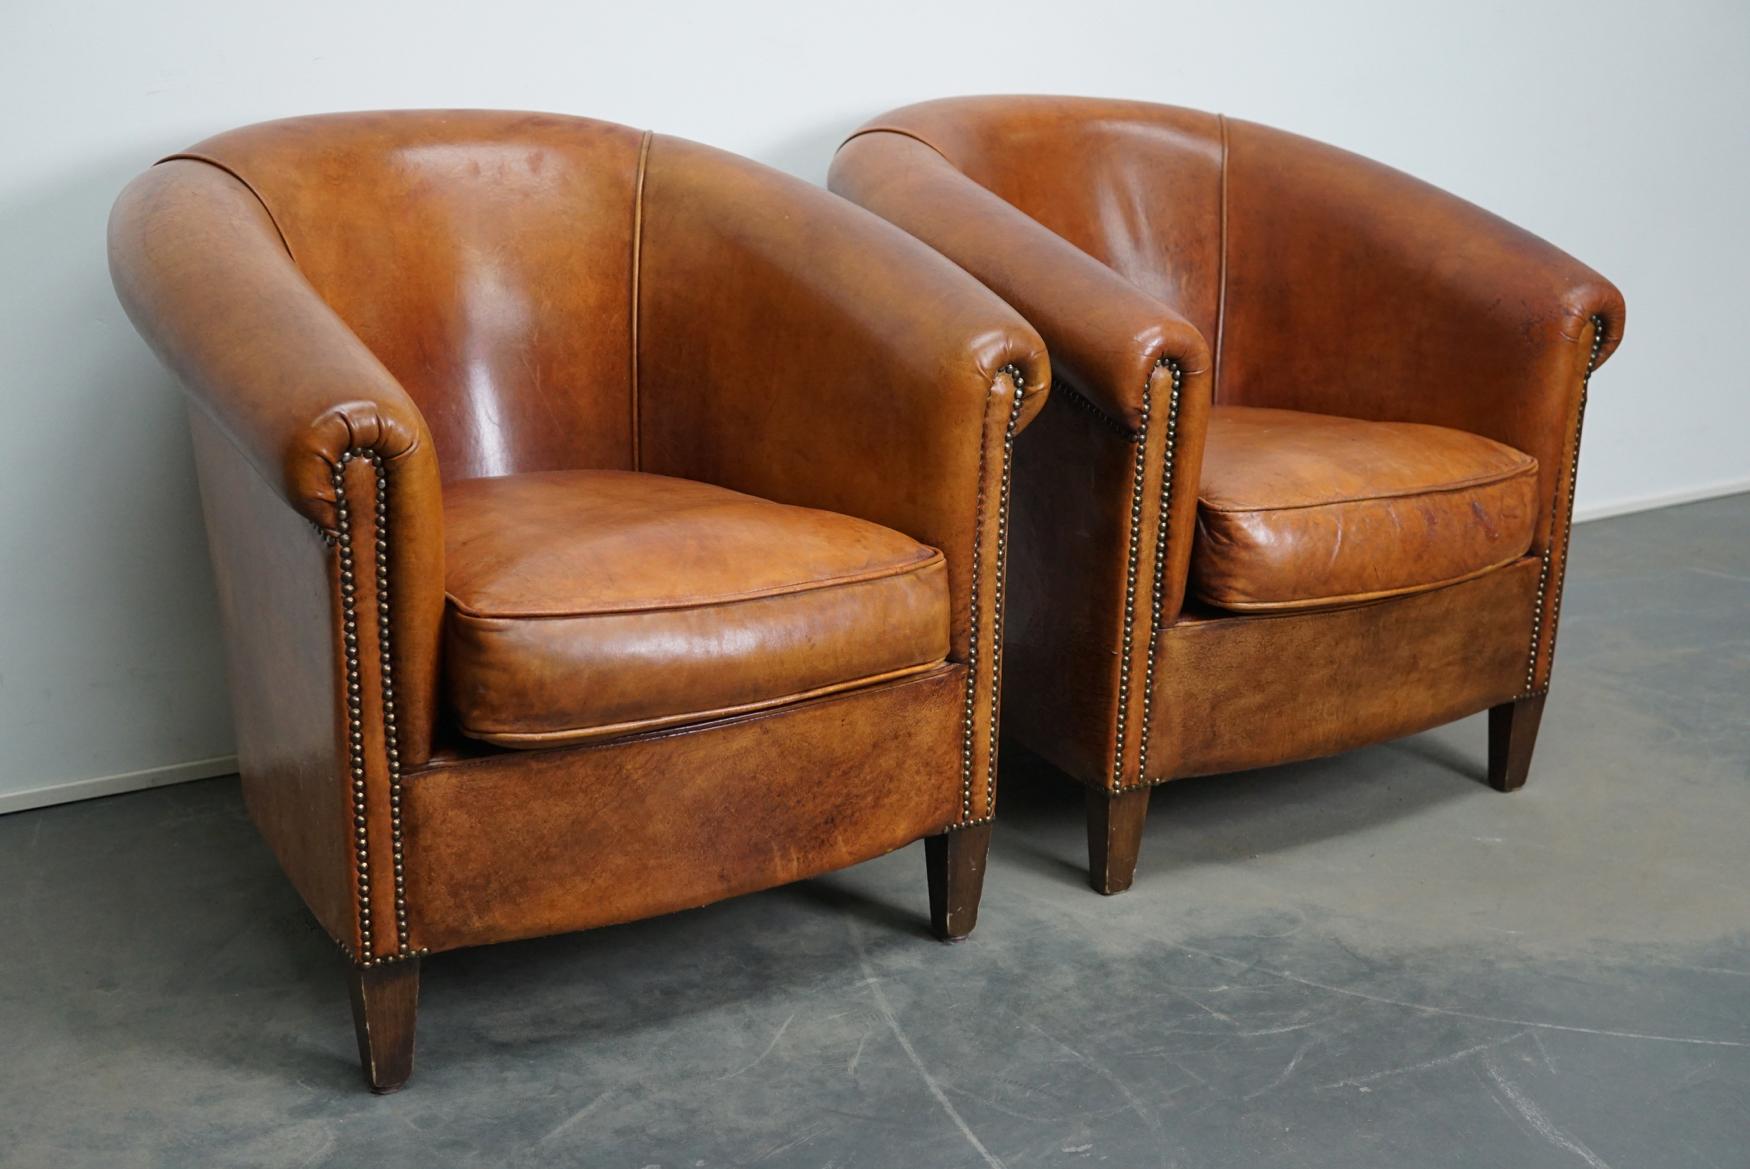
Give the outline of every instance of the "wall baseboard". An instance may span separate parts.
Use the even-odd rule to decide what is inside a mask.
[[[237,769],[237,756],[223,755],[204,759],[130,772],[50,784],[20,792],[0,793],[0,815],[8,813],[119,794],[235,773]]]
[[[126,773],[51,784],[20,792],[0,794],[0,815],[8,813],[231,774],[237,770],[236,755],[225,755]],[[1742,493],[1750,493],[1750,477],[1700,488],[1575,509],[1575,522],[1587,522]]]
[[[1705,486],[1599,505],[1576,507],[1574,519],[1577,523],[1636,513],[1743,493],[1750,493],[1750,477]]]

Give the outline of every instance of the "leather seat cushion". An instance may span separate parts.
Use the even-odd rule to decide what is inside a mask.
[[[1521,451],[1476,434],[1430,425],[1375,421],[1267,408],[1216,405],[1211,411],[1199,493],[1197,533],[1192,556],[1192,593],[1207,604],[1236,611],[1290,610],[1352,603],[1429,589],[1472,577],[1522,557],[1531,545],[1537,520],[1537,461]]]
[[[700,482],[634,472],[601,470],[534,473],[456,482],[445,485],[446,693],[464,734],[506,746],[537,748],[725,717],[928,670],[946,659],[949,633],[949,588],[943,554],[888,528],[848,516],[776,503]]]

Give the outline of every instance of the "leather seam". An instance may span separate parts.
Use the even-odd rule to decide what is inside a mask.
[[[710,728],[702,724],[679,724],[654,729],[623,737],[587,740],[571,744],[554,744],[554,749],[578,751],[611,750],[634,738],[641,742],[660,741],[701,732]],[[951,673],[959,664],[943,659],[932,668],[900,677],[882,687],[895,689],[926,683]],[[409,781],[428,774],[465,768],[475,761],[474,757],[458,756],[439,756],[423,763],[408,776]],[[869,688],[838,691],[808,701],[821,703],[853,701],[874,689]],[[722,721],[730,723],[746,720],[780,717],[785,713],[784,708],[770,708],[727,717]]]
[[[959,170],[945,152],[927,139],[912,131],[889,126],[866,126],[854,132],[841,142],[837,149],[841,150],[852,141],[862,136],[879,133],[889,133],[916,141],[940,157],[958,172]]]
[[[1199,601],[1227,612],[1244,614],[1306,612],[1345,607],[1432,591],[1473,580],[1526,559],[1526,553],[1522,551],[1504,559],[1459,575],[1424,584],[1409,585],[1391,589],[1289,601],[1223,601],[1215,599],[1215,595],[1201,589],[1193,588],[1193,594]]]
[[[1201,612],[1183,617],[1174,627],[1198,632],[1204,626],[1225,624],[1237,621],[1256,622],[1271,620],[1292,620],[1324,613],[1325,607],[1298,609],[1272,609],[1244,612],[1225,610],[1218,612]],[[1363,598],[1339,607],[1345,608],[1357,608],[1389,603],[1416,595],[1416,592],[1397,595]],[[1528,552],[1514,559],[1495,566],[1488,571],[1504,571],[1521,564],[1537,562],[1541,557]],[[1468,582],[1464,580],[1456,580],[1429,587],[1420,592],[1431,593]],[[1202,601],[1201,597],[1193,593],[1194,600]]]
[[[634,472],[642,469],[642,443],[639,351],[640,339],[642,243],[644,214],[644,198],[648,159],[653,133],[646,130],[641,139],[636,169],[630,267],[630,309],[629,313],[630,351],[629,365],[630,397],[631,462]]]
[[[584,743],[614,740],[639,734],[646,730],[681,729],[729,718],[783,707],[789,705],[919,676],[941,668],[947,659],[934,658],[855,678],[792,692],[772,698],[696,711],[684,711],[615,723],[601,723],[552,730],[524,731],[483,727],[458,721],[458,729],[466,736],[488,742],[562,745],[568,742]]]
[[[1385,492],[1314,502],[1273,506],[1267,505],[1237,507],[1211,503],[1199,495],[1198,504],[1201,510],[1221,515],[1243,515],[1336,508],[1361,504],[1454,493],[1506,484],[1518,479],[1535,476],[1538,470],[1536,460],[1532,458],[1530,465],[1488,476],[1480,476],[1458,482],[1435,485],[1424,488],[1406,488],[1399,491]]]
[[[1224,340],[1226,320],[1226,303],[1228,287],[1229,191],[1230,148],[1228,120],[1224,114],[1216,114],[1220,132],[1221,158],[1219,185],[1219,246],[1215,341],[1212,359],[1212,401],[1221,401]]]
[[[793,596],[921,574],[947,562],[938,550],[931,557],[908,564],[870,572],[797,583],[714,598],[701,598],[677,603],[568,611],[548,611],[521,613],[493,612],[467,605],[446,590],[445,599],[460,616],[485,620],[566,620],[669,612],[722,607],[779,597]]]
[[[158,160],[155,166],[166,162],[180,160],[195,161],[215,168],[230,176],[243,186],[262,208],[288,256],[296,267],[298,262],[278,218],[260,192],[241,174],[229,166],[207,155],[185,151],[168,155]]]

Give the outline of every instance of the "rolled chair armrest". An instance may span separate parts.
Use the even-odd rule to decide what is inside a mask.
[[[180,379],[198,407],[211,416],[292,506],[323,530],[335,531],[333,474],[348,450],[368,450],[397,463],[431,459],[431,442],[419,412],[400,385],[301,275],[266,209],[243,183],[212,163],[175,157],[151,168],[127,187],[112,211],[109,230],[110,268],[119,297],[140,334]]]
[[[950,592],[950,658],[967,666],[967,819],[989,816],[995,760],[995,690],[1000,662],[1003,574],[1013,440],[1044,404],[1051,376],[1042,340],[1014,310],[927,246],[848,202],[765,167],[693,143],[657,136],[650,142],[642,188],[637,295],[638,464],[642,469],[708,481],[780,501],[856,515],[906,533],[946,553]]]
[[[1209,346],[1197,329],[1172,307],[1156,300],[1106,266],[972,180],[923,142],[898,131],[877,129],[856,134],[840,148],[829,173],[829,187],[931,245],[993,290],[1038,328],[1049,347],[1059,378],[1121,425],[1135,431],[1141,427],[1144,390],[1157,364],[1168,360],[1190,379],[1206,377],[1210,366]]]
[[[109,231],[110,268],[119,297],[139,332],[180,379],[194,408],[213,425],[272,492],[319,530],[331,548],[336,589],[332,630],[307,632],[311,637],[358,635],[374,647],[377,618],[387,621],[393,651],[365,655],[361,690],[392,670],[399,755],[408,763],[423,761],[431,747],[443,598],[442,501],[435,451],[421,414],[399,384],[300,274],[267,210],[243,182],[209,162],[173,158],[148,170],[125,189],[112,212]],[[342,596],[356,622],[370,620],[372,632],[343,629]],[[229,569],[215,545],[216,567],[223,581]],[[239,622],[260,622],[268,615],[239,612]],[[379,754],[393,747],[377,735],[371,741]],[[243,627],[233,636],[249,639],[257,631]]]

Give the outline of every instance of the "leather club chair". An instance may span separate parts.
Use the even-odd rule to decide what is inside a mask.
[[[924,838],[935,932],[956,939],[973,928],[993,805],[1010,444],[1043,404],[1049,376],[1041,340],[1008,306],[917,240],[829,193],[721,151],[592,120],[494,112],[393,112],[298,118],[227,132],[153,166],[120,196],[110,226],[111,272],[131,319],[185,386],[226,636],[244,794],[251,814],[298,891],[347,957],[361,1057],[373,1088],[393,1089],[410,1074],[420,958],[432,952],[641,919],[837,869]]]
[[[1552,668],[1587,380],[1620,341],[1624,302],[1612,284],[1547,243],[1459,199],[1374,162],[1288,133],[1215,115],[1130,101],[991,96],[923,103],[876,118],[840,147],[829,185],[931,244],[1017,307],[1047,339],[1058,401],[1018,447],[1007,641],[1006,725],[1017,740],[1086,786],[1092,883],[1107,894],[1130,886],[1151,787],[1171,779],[1284,763],[1393,738],[1489,709],[1489,782],[1504,791],[1524,783]]]

